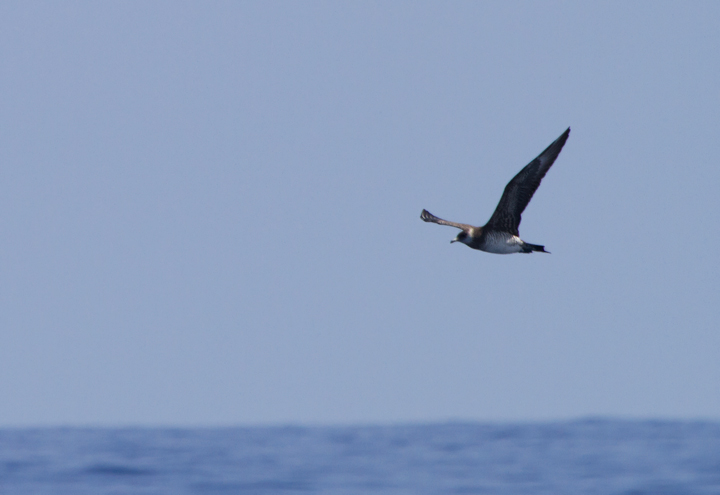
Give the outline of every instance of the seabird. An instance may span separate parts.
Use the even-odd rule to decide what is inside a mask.
[[[518,228],[521,221],[521,215],[539,186],[541,181],[558,156],[569,136],[569,127],[560,137],[551,144],[536,158],[526,166],[508,183],[498,204],[489,221],[483,227],[476,227],[466,224],[447,221],[439,218],[424,210],[421,214],[421,219],[425,221],[458,228],[462,231],[451,242],[461,242],[472,248],[491,253],[502,254],[541,252],[546,252],[544,246],[527,243],[520,238]]]

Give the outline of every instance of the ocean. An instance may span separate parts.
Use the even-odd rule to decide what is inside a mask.
[[[720,494],[720,422],[580,420],[566,422],[502,424],[476,423],[450,423],[417,425],[302,427],[165,428],[68,428],[0,429],[0,495],[205,494],[379,494],[580,494],[667,495]]]

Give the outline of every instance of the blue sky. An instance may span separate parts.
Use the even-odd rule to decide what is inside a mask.
[[[716,257],[720,216],[720,4],[713,2],[410,2],[3,2],[0,6],[0,379],[0,425],[133,424],[189,425],[558,419],[591,416],[720,419],[720,269]],[[552,255],[491,255],[449,242],[457,232],[419,220],[423,207],[443,218],[480,225],[488,220],[508,180],[570,125],[571,137],[523,216],[520,233],[527,242],[545,245]]]

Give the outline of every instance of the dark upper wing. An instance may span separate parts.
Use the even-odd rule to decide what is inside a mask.
[[[439,218],[433,215],[429,212],[427,210],[423,210],[421,214],[421,219],[426,222],[430,222],[435,223],[441,225],[445,225],[455,227],[466,231],[473,228],[473,227],[467,224],[463,224],[454,222],[447,221]]]
[[[510,232],[514,235],[519,235],[518,228],[521,221],[521,215],[539,186],[541,181],[558,156],[569,136],[570,128],[568,128],[561,136],[550,145],[536,158],[521,170],[507,185],[493,215],[487,223],[486,228]]]

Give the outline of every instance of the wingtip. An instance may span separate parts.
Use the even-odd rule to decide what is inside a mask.
[[[561,150],[565,143],[568,140],[571,129],[569,126],[548,148],[549,149],[553,147],[555,145],[560,144],[560,148]]]

